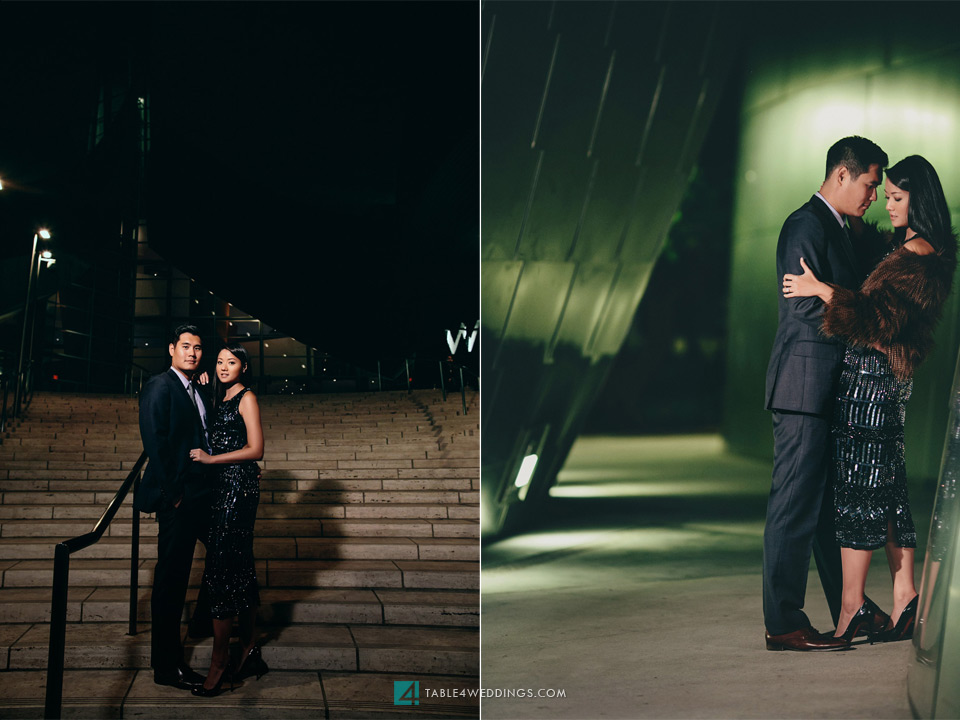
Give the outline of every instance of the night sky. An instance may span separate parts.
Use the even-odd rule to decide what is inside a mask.
[[[234,3],[5,3],[0,4],[2,109],[0,116],[0,174],[6,188],[0,225],[4,238],[27,236],[38,222],[58,228],[58,239],[74,252],[95,252],[102,240],[92,228],[130,189],[125,155],[106,146],[91,163],[86,142],[101,72],[130,73],[143,81],[151,103],[152,147],[145,211],[152,245],[209,290],[307,344],[341,355],[443,352],[442,330],[476,322],[479,311],[479,119],[478,5],[472,2]],[[26,253],[29,247],[3,241],[3,257]]]

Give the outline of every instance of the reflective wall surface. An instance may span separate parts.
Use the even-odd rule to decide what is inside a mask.
[[[915,716],[927,718],[960,718],[960,681],[957,676],[960,663],[960,555],[957,548],[960,529],[960,500],[956,492],[960,473],[960,356],[954,377],[949,421],[920,590],[921,602],[914,639],[915,655],[908,676],[909,697]]]
[[[513,516],[517,522],[546,495],[625,336],[682,195],[733,58],[729,45],[738,37],[737,7],[719,3],[485,2],[482,11],[482,335],[484,373],[482,486],[484,531],[498,532]],[[525,457],[531,473],[517,478]]]

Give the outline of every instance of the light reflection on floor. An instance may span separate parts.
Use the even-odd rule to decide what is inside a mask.
[[[726,455],[724,442],[717,434],[655,437],[596,437],[582,438],[575,443],[566,464],[559,474],[557,483],[550,491],[550,496],[560,498],[672,496],[698,495],[728,495],[732,493],[751,493],[757,490],[756,476],[769,472],[762,463]],[[744,472],[744,465],[750,466],[749,472]]]
[[[860,649],[815,661],[800,653],[768,653],[763,646],[760,577],[763,526],[771,463],[726,454],[719,436],[698,436],[649,438],[586,438],[577,442],[541,515],[542,522],[529,532],[484,547],[482,578],[482,687],[566,688],[564,700],[484,699],[483,718],[850,717],[909,717],[905,688],[906,643]],[[807,611],[816,627],[829,628],[829,615],[814,572],[808,582]],[[867,592],[883,599],[889,595],[889,580],[883,556],[878,554],[870,575]]]

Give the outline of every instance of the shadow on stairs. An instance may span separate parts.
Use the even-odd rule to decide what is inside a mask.
[[[219,707],[232,718],[478,717],[479,655],[479,397],[468,396],[468,415],[463,415],[459,396],[443,402],[438,391],[261,397],[265,444],[255,547],[261,592],[260,629],[264,658],[272,671],[214,699],[203,699],[153,683],[149,663],[150,590],[156,554],[156,523],[147,515],[141,524],[138,614],[142,630],[135,636],[126,635],[132,509],[128,498],[103,540],[71,558],[63,717],[200,717]],[[42,717],[54,548],[57,541],[88,532],[141,452],[135,397],[37,393],[26,418],[0,442],[0,717]],[[202,673],[209,663],[211,640],[185,640],[190,666]],[[195,597],[202,572],[203,547],[198,544],[188,598]],[[416,705],[412,693],[401,697],[412,681],[419,692]]]

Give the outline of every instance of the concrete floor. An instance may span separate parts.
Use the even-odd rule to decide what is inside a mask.
[[[481,686],[490,695],[498,690],[563,691],[564,697],[484,697],[482,718],[911,718],[905,679],[913,645],[905,642],[860,647],[840,653],[768,652],[764,647],[761,594],[762,535],[771,464],[727,455],[716,435],[652,438],[581,438],[574,447],[537,530],[487,546],[483,552]],[[825,631],[833,625],[814,569],[809,576],[806,609],[815,627]],[[890,581],[883,552],[875,553],[867,589],[876,602],[890,610]],[[934,482],[910,490],[921,546],[927,536]]]

